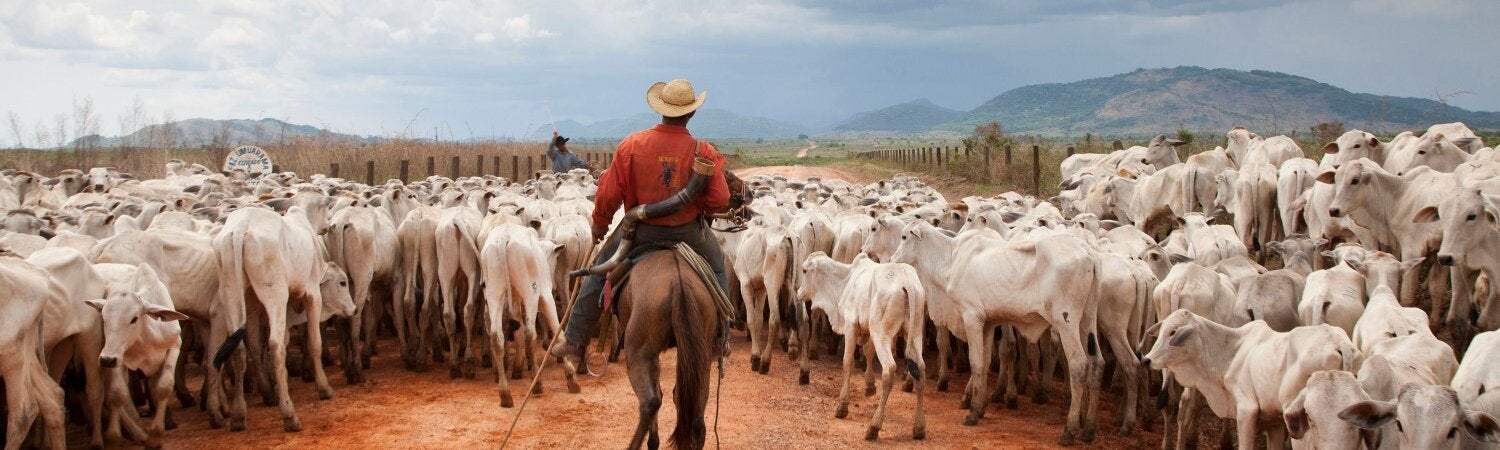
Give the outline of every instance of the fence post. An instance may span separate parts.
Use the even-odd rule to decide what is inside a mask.
[[[493,156],[492,162],[493,168],[497,175],[501,174],[501,156]]]
[[[404,159],[400,160],[399,167],[399,174],[401,181],[402,179],[403,184],[409,181],[409,161]]]
[[[511,182],[519,182],[519,157],[516,155],[512,155],[511,165],[512,173]]]
[[[937,147],[937,165],[940,169],[944,167],[944,153],[946,153],[946,147]]]
[[[1073,146],[1068,146],[1066,149],[1066,155],[1069,156],[1073,156],[1075,153],[1075,147]]]
[[[1039,176],[1040,172],[1039,155],[1039,146],[1033,144],[1033,163],[1032,170],[1034,189],[1034,195],[1041,196],[1040,187],[1040,180]]]
[[[1012,149],[1011,145],[1007,145],[1004,147],[1005,153],[1005,162],[1007,166],[1011,165],[1012,161]]]
[[[435,156],[428,156],[426,161],[427,165],[427,173],[429,177],[436,175],[435,168]]]
[[[534,176],[535,171],[533,163],[534,157],[528,154],[526,164],[527,170],[526,172],[528,180],[529,179]]]
[[[375,185],[374,178],[375,180],[374,161],[372,160],[367,160],[366,165],[366,185]]]
[[[330,177],[334,178],[338,178],[340,174],[340,165],[337,163],[330,163]]]
[[[460,173],[459,170],[460,165],[460,161],[458,156],[451,157],[450,167],[451,177],[454,178],[459,178]]]
[[[476,171],[475,176],[484,176],[484,167],[485,159],[483,155],[478,155],[476,159]]]
[[[985,145],[983,149],[984,169],[983,180],[988,183],[990,179],[991,159],[991,151],[989,146]]]

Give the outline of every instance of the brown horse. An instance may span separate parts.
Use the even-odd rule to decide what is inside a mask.
[[[705,445],[706,431],[704,415],[709,392],[711,364],[716,348],[714,341],[718,321],[716,306],[706,285],[683,258],[672,251],[659,251],[649,254],[633,266],[631,280],[622,287],[618,307],[621,323],[625,324],[623,347],[630,381],[639,401],[639,421],[628,449],[638,449],[649,432],[648,448],[658,449],[657,414],[662,403],[663,392],[659,382],[660,371],[659,356],[667,348],[677,347],[677,382],[673,392],[678,414],[676,426],[672,434],[672,444],[679,449],[700,449]]]

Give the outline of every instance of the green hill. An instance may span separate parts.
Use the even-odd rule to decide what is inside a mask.
[[[857,114],[832,128],[837,132],[881,131],[892,132],[919,132],[928,130],[937,125],[957,119],[964,115],[964,112],[941,107],[926,99],[920,99],[875,110]]]
[[[1051,135],[1150,135],[1183,127],[1192,130],[1226,130],[1239,124],[1265,133],[1301,130],[1320,121],[1342,121],[1346,127],[1377,131],[1420,129],[1435,123],[1461,121],[1474,128],[1500,129],[1500,113],[1470,111],[1426,99],[1356,93],[1303,77],[1268,71],[1243,71],[1187,66],[1161,69],[1139,69],[1129,73],[1068,83],[1031,85],[1009,90],[953,121],[938,125],[934,129],[967,132],[976,125],[998,120],[1006,131]]]

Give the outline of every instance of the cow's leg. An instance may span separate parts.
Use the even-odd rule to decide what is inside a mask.
[[[915,392],[917,397],[913,421],[913,432],[912,436],[914,440],[925,440],[925,411],[926,361],[922,350],[924,345],[923,330],[918,329],[914,333],[911,329],[907,331],[907,340],[906,357],[908,365],[915,364],[915,373],[910,375],[916,380]]]
[[[989,347],[983,344],[984,340],[989,338],[989,332],[992,328],[984,325],[982,320],[976,317],[969,317],[965,322],[967,339],[969,343],[969,353],[971,380],[968,387],[973,391],[969,404],[970,412],[962,424],[969,426],[977,425],[979,419],[983,418],[985,412],[986,386],[990,358]]]
[[[865,385],[864,396],[868,397],[876,394],[875,374],[876,368],[876,359],[874,343],[868,336],[861,338],[863,341],[863,351],[865,364],[864,381]]]
[[[1417,306],[1417,302],[1416,293],[1419,288],[1421,264],[1418,264],[1401,274],[1401,281],[1399,302],[1404,307],[1413,307]],[[1420,254],[1409,254],[1404,251],[1401,257],[1401,261],[1409,261],[1414,258],[1424,256]]]
[[[185,351],[179,351],[177,359],[173,365],[174,369],[174,389],[175,395],[181,407],[190,408],[196,406],[196,401],[186,384],[186,377],[185,372],[191,352],[187,351],[189,343],[201,340],[203,326],[200,322],[192,321],[183,321],[181,329],[182,340],[180,348]]]
[[[1089,398],[1089,389],[1095,378],[1093,374],[1094,367],[1091,356],[1087,354],[1083,337],[1076,329],[1053,327],[1059,334],[1062,353],[1068,365],[1068,381],[1070,393],[1069,412],[1064,432],[1058,443],[1065,446],[1074,444],[1074,438],[1081,430],[1083,441],[1091,441],[1093,437],[1085,418],[1085,411],[1092,403]]]
[[[1258,428],[1259,420],[1259,412],[1255,405],[1241,405],[1237,410],[1235,424],[1236,422],[1238,448],[1243,449],[1250,449],[1255,448],[1255,443],[1256,437],[1259,432]],[[1274,449],[1278,447],[1268,447]]]
[[[27,434],[40,411],[36,394],[31,390],[33,370],[31,365],[41,365],[34,353],[24,352],[13,352],[0,358],[0,378],[4,379],[5,397],[7,405],[5,445],[5,450],[17,450],[22,446]]]
[[[844,338],[843,371],[843,384],[840,392],[839,405],[835,413],[835,418],[845,418],[848,414],[850,387],[856,349],[858,345],[855,333],[851,330]]]
[[[495,355],[495,365],[500,394],[500,405],[504,408],[514,407],[508,377],[503,363],[506,347],[504,327],[504,320],[491,320],[487,328],[489,336],[493,344],[493,351]],[[505,302],[499,301],[491,301],[486,304],[487,311],[490,317],[495,318],[504,317]],[[498,287],[502,289],[509,289],[509,287]]]
[[[1449,278],[1451,282],[1451,292],[1452,300],[1447,306],[1446,324],[1454,336],[1454,340],[1459,344],[1455,350],[1464,352],[1475,331],[1471,319],[1475,309],[1473,291],[1479,272],[1465,268],[1460,264],[1449,267]],[[1441,311],[1438,298],[1434,297],[1431,313],[1435,322],[1438,315]],[[1492,290],[1496,280],[1491,279]],[[1435,271],[1442,266],[1434,266]]]
[[[246,343],[248,364],[251,369],[250,373],[256,389],[262,397],[264,406],[275,406],[277,401],[268,373],[270,367],[265,350],[266,343],[265,339],[266,327],[265,318],[258,313],[259,308],[247,307]]]
[[[865,438],[869,441],[878,439],[879,431],[883,423],[885,410],[893,385],[894,378],[897,372],[897,366],[892,349],[894,339],[889,336],[884,336],[878,331],[872,328],[870,338],[875,354],[881,366],[881,379],[880,398],[875,412]],[[866,367],[873,367],[875,361],[871,360]],[[875,324],[874,327],[880,327],[880,324]]]
[[[1005,391],[1004,396],[1005,408],[1013,410],[1018,409],[1020,390],[1017,381],[1021,377],[1020,364],[1022,357],[1018,343],[1018,337],[1013,329],[1006,327],[996,329],[1000,334],[1000,342],[997,354],[1001,358],[1001,366],[999,375],[1005,382]]]
[[[328,380],[323,363],[324,344],[321,324],[311,321],[306,326],[305,340],[307,357],[310,361],[311,369],[318,392],[320,401],[334,398],[334,392]],[[321,308],[322,304],[321,291],[310,291],[305,304],[305,313],[309,318],[322,316]]]
[[[268,366],[274,378],[274,387],[283,421],[283,430],[287,432],[300,432],[302,427],[289,394],[285,361],[287,329],[285,322],[289,293],[287,283],[281,279],[268,283],[257,283],[253,285],[257,298],[264,312],[268,327],[266,349],[270,363]],[[309,292],[308,298],[321,302],[320,295]]]
[[[459,309],[458,288],[455,284],[456,280],[450,279],[456,276],[450,276],[449,279],[444,280],[442,289],[442,317],[446,336],[449,344],[447,357],[450,369],[449,374],[450,378],[458,378],[462,376],[461,367],[461,360],[459,352],[461,348],[459,338],[458,321]]]
[[[42,421],[45,437],[44,445],[48,448],[58,450],[65,448],[66,442],[66,435],[64,419],[64,391],[46,372],[39,361],[32,360],[25,363],[31,373],[27,378],[29,383],[25,384],[25,389],[29,389],[30,402],[35,405]],[[36,345],[29,339],[24,339],[21,348],[31,348]],[[11,441],[7,441],[7,445],[21,444],[21,438]]]
[[[1050,402],[1050,388],[1055,376],[1060,354],[1064,353],[1058,341],[1057,332],[1054,328],[1054,332],[1044,333],[1038,343],[1038,349],[1040,356],[1040,368],[1037,373],[1037,386],[1034,392],[1038,404],[1046,404]]]
[[[1200,398],[1195,389],[1183,386],[1180,396],[1179,406],[1176,412],[1178,434],[1176,449],[1181,450],[1197,447],[1198,440],[1198,423],[1197,416]]]
[[[1267,437],[1267,450],[1284,450],[1287,446],[1288,431],[1285,427],[1284,422],[1277,421],[1264,424],[1264,430]]]
[[[346,333],[344,333],[344,349],[340,352],[344,355],[343,363],[347,384],[358,384],[364,382],[362,366],[362,339],[361,335],[365,328],[367,321],[365,317],[368,311],[369,305],[367,304],[362,306],[358,306],[354,312],[348,319]]]
[[[795,298],[791,300],[799,319],[797,329],[800,343],[798,357],[799,369],[799,385],[809,385],[810,379],[809,360],[812,352],[812,331],[814,327],[809,312],[809,306],[804,302]]]
[[[474,344],[473,336],[485,329],[480,323],[479,309],[483,303],[488,307],[486,301],[476,295],[467,295],[467,300],[462,309],[463,330],[462,334],[463,346],[463,352],[459,353],[458,346],[454,346],[453,357],[456,361],[461,360],[460,367],[460,372],[463,377],[470,379],[475,378],[478,364],[483,350]],[[504,359],[504,354],[496,354],[494,367],[502,374],[505,370],[501,363]],[[497,327],[503,327],[504,320],[503,316],[489,319]],[[478,284],[470,282],[469,285]]]
[[[760,298],[752,281],[742,279],[741,288],[742,295],[746,308],[746,319],[751,345],[750,363],[752,372],[760,372],[761,349],[763,329],[762,321],[764,320],[764,299]]]
[[[209,414],[209,428],[217,429],[224,426],[225,418],[223,406],[225,400],[223,385],[224,371],[212,363],[212,349],[217,349],[223,344],[226,338],[226,333],[223,326],[210,326],[204,348],[203,366],[206,372],[201,386],[201,390],[204,398],[204,408]],[[236,350],[236,354],[242,352]]]
[[[1137,421],[1137,416],[1142,368],[1123,330],[1109,329],[1105,332],[1117,367],[1122,371],[1125,379],[1124,388],[1125,399],[1120,406],[1119,419],[1119,434],[1128,435],[1134,428]]]
[[[542,301],[540,307],[541,320],[550,332],[551,339],[555,340],[559,334],[563,333],[558,313],[556,302]],[[581,389],[576,380],[576,374],[567,370],[563,370],[565,377],[567,388],[569,393],[580,393]],[[572,296],[564,297],[569,299],[573,298]]]
[[[767,315],[769,330],[766,341],[766,345],[762,351],[760,374],[767,374],[770,369],[772,356],[774,353],[775,345],[781,330],[781,310],[782,306],[781,286],[784,281],[780,274],[772,274],[765,278]]]
[[[948,361],[949,357],[951,341],[951,333],[944,329],[939,328],[934,335],[938,352],[937,391],[947,392],[950,374]]]
[[[147,431],[147,436],[144,443],[147,449],[159,449],[161,445],[161,440],[167,428],[168,400],[172,394],[176,361],[180,349],[173,348],[168,350],[168,357],[164,360],[163,367],[152,379],[152,394],[156,401],[156,405],[151,425]]]

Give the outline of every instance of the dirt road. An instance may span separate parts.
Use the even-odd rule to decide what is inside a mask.
[[[819,177],[825,179],[843,179],[855,182],[862,182],[866,181],[844,171],[835,168],[822,166],[767,166],[746,168],[734,171],[737,176],[746,177],[757,175],[772,175],[776,174],[795,179],[805,179],[811,177]]]
[[[1052,382],[1051,403],[1038,405],[1023,397],[1016,411],[992,405],[985,419],[972,428],[960,425],[967,411],[957,408],[966,374],[954,375],[950,392],[937,392],[933,382],[927,384],[927,440],[918,442],[910,438],[915,395],[898,391],[892,394],[880,440],[872,444],[863,440],[877,397],[862,396],[862,378],[856,372],[849,418],[833,418],[843,374],[836,356],[813,361],[811,386],[797,385],[798,369],[780,352],[776,353],[768,376],[749,372],[747,336],[736,332],[723,381],[719,412],[709,399],[710,446],[714,443],[713,419],[718,412],[717,439],[724,448],[932,448],[1053,448],[1063,428],[1068,397],[1063,383]],[[498,445],[518,408],[500,408],[494,369],[480,369],[477,379],[450,379],[440,363],[424,374],[401,369],[394,339],[384,338],[364,385],[346,386],[337,368],[328,369],[338,397],[319,402],[313,385],[292,379],[292,396],[305,428],[301,433],[283,433],[276,408],[260,406],[259,397],[252,398],[247,432],[208,429],[206,415],[195,409],[174,411],[181,428],[167,434],[167,448],[491,448]],[[602,377],[581,376],[582,394],[566,394],[559,370],[550,364],[544,379],[545,393],[532,398],[515,430],[511,448],[611,448],[625,444],[633,430],[638,406],[621,363],[606,366]],[[1140,432],[1124,438],[1113,432],[1118,396],[1106,394],[1100,413],[1098,441],[1077,448],[1113,449],[1155,447],[1161,434]],[[762,167],[739,171],[741,175],[778,172],[791,177],[848,177],[838,170],[822,167]],[[674,355],[663,353],[662,386],[668,392],[675,383]],[[668,399],[660,413],[660,426],[664,439],[674,425],[674,407]],[[519,406],[527,379],[511,381]]]

